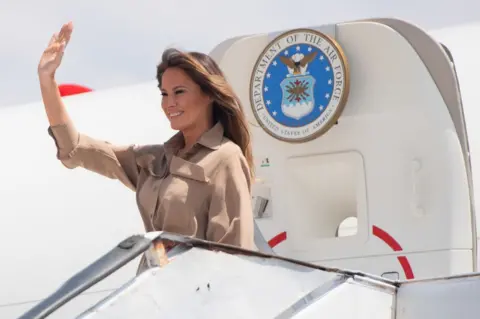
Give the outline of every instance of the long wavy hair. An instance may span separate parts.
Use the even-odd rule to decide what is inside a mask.
[[[240,100],[226,79],[222,71],[218,65],[209,55],[198,52],[184,52],[177,49],[166,49],[163,54],[161,63],[157,67],[157,78],[160,88],[163,73],[169,68],[174,67],[182,69],[202,90],[213,99],[213,116],[215,122],[221,122],[224,128],[224,135],[239,146],[243,153],[247,161],[250,171],[251,176],[254,177],[254,164],[250,133],[248,123]]]

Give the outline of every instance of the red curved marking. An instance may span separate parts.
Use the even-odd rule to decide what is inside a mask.
[[[60,94],[62,97],[67,96],[90,92],[93,90],[87,87],[75,84],[61,84],[58,86]]]
[[[380,228],[374,225],[373,224],[372,230],[374,235],[381,239],[395,251],[402,251],[402,248],[398,242],[390,235],[386,232]]]
[[[401,246],[392,236],[382,229],[374,225],[372,227],[373,236],[374,235],[386,243],[392,250],[397,251],[401,251],[403,250]],[[398,256],[397,258],[404,272],[407,279],[413,279],[414,277],[413,271],[411,266],[406,256]]]
[[[403,269],[406,277],[406,279],[414,279],[414,276],[413,271],[409,262],[406,256],[398,256],[397,258]]]
[[[278,234],[268,241],[269,246],[272,248],[276,246],[287,239],[287,235],[286,232],[283,232]]]

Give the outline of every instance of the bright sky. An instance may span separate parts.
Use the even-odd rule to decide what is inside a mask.
[[[74,82],[98,89],[131,84],[154,79],[156,65],[165,46],[174,44],[183,48],[208,52],[218,43],[227,38],[245,34],[277,31],[291,28],[312,26],[360,18],[392,16],[408,20],[429,29],[480,20],[480,0],[366,0],[362,1],[356,0],[243,0],[239,1],[223,0],[195,0],[173,1],[151,0],[83,0],[77,1],[43,0],[0,0],[0,39],[4,39],[0,55],[3,66],[0,76],[0,106],[40,100],[36,70],[38,60],[52,34],[65,22],[72,20],[74,24],[74,33],[57,78],[59,82]]]

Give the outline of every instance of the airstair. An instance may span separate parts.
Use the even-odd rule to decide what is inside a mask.
[[[480,311],[477,297],[480,293],[480,275],[475,273],[461,276],[404,282],[391,280],[354,271],[323,267],[275,255],[224,245],[163,232],[154,232],[130,237],[121,242],[109,252],[70,279],[54,293],[23,315],[21,319],[32,319],[45,318],[92,286],[104,279],[139,256],[145,254],[148,267],[103,300],[78,315],[80,319],[140,318],[144,319],[157,318],[339,318],[392,319],[467,318]],[[167,253],[163,246],[164,241],[174,242],[175,247]]]

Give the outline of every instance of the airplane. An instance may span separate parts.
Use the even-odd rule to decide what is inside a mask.
[[[277,255],[326,266],[359,270],[394,280],[413,280],[454,275],[478,271],[478,228],[475,202],[479,201],[478,171],[480,135],[475,112],[480,93],[475,82],[480,65],[480,46],[473,39],[480,31],[480,22],[428,31],[401,19],[380,18],[342,22],[337,24],[238,37],[225,40],[210,52],[224,70],[243,101],[252,130],[257,168],[257,178],[253,191],[255,217],[262,250],[269,250]],[[2,199],[0,209],[0,237],[2,244],[2,263],[0,299],[0,318],[15,318],[39,302],[74,274],[130,235],[144,232],[135,201],[135,194],[119,183],[81,169],[67,170],[56,158],[55,144],[47,132],[48,124],[41,102],[0,108],[0,134],[4,150],[0,168]],[[254,91],[252,71],[261,66],[269,45],[278,37],[309,30],[320,31],[335,39],[347,57],[342,76],[349,84],[343,92],[348,99],[338,116],[320,136],[296,140],[293,133],[278,134],[263,121],[250,92]],[[161,143],[174,134],[160,108],[160,95],[154,81],[98,91],[87,86],[68,83],[59,86],[65,102],[79,131],[118,144]],[[54,313],[51,318],[72,317],[109,295],[134,276],[138,262],[132,262],[85,292]],[[312,44],[318,40],[310,33]],[[284,41],[296,41],[292,36]]]

